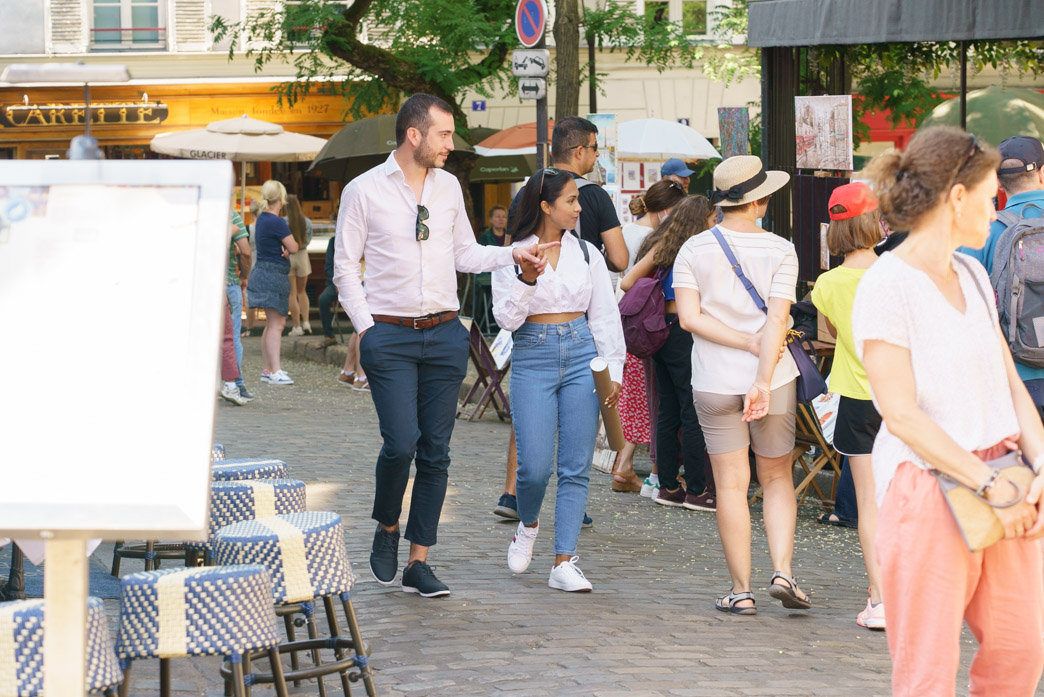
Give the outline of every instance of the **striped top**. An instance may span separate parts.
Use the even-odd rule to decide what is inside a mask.
[[[674,264],[674,288],[686,288],[700,291],[700,311],[736,330],[753,334],[763,329],[767,317],[755,304],[732,269],[720,245],[710,231],[704,231],[688,240],[681,248]],[[770,297],[795,301],[798,264],[794,244],[772,233],[741,233],[717,225],[738,260],[744,273],[767,304]],[[692,358],[692,387],[697,391],[731,395],[747,394],[757,374],[758,357],[744,350],[728,347],[694,335]],[[798,377],[798,370],[789,353],[785,352],[774,372],[770,388],[775,389]]]

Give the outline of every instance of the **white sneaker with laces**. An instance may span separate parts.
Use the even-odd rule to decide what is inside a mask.
[[[224,382],[220,391],[220,396],[226,400],[240,406],[245,405],[248,401],[241,396],[237,387],[234,382]]]
[[[269,376],[268,382],[273,385],[291,385],[295,383],[284,370],[279,370]]]
[[[654,483],[648,478],[646,478],[643,483],[640,492],[640,496],[655,499],[657,496],[659,488],[658,482]]]
[[[302,328],[305,334],[311,335],[312,332],[310,324],[307,320],[302,323]]]
[[[588,592],[592,590],[593,586],[586,578],[583,573],[576,565],[579,559],[578,555],[552,568],[548,585],[552,588],[569,592]]]
[[[885,630],[886,626],[883,602],[875,605],[868,599],[866,608],[857,615],[857,624],[863,627],[876,630]]]
[[[520,521],[512,542],[509,546],[507,557],[509,569],[516,574],[525,573],[531,562],[535,541],[538,534],[539,527],[528,528]]]
[[[302,327],[298,326],[299,327],[294,327],[289,331],[288,336],[304,336],[304,331]]]

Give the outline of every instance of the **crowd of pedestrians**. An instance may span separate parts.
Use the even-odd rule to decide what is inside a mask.
[[[452,147],[453,109],[436,97],[415,94],[399,109],[395,149],[386,162],[350,182],[343,192],[335,236],[327,247],[327,285],[319,300],[325,347],[335,343],[331,306],[337,298],[354,326],[339,384],[372,392],[383,441],[376,467],[370,571],[379,583],[390,586],[401,572],[401,589],[431,598],[451,594],[427,562],[437,535],[450,464],[449,448],[460,386],[467,369],[469,336],[460,322],[455,272],[489,273],[493,320],[513,335],[510,381],[513,421],[505,489],[495,513],[518,521],[506,545],[507,572],[526,574],[536,554],[551,475],[557,475],[548,586],[565,592],[591,591],[594,584],[580,569],[578,553],[601,407],[619,408],[627,444],[612,467],[612,490],[649,496],[659,505],[715,513],[729,587],[708,602],[724,613],[752,616],[758,612],[751,565],[751,519],[748,501],[752,470],[760,484],[769,557],[768,595],[789,609],[811,610],[814,602],[793,574],[797,506],[792,475],[800,369],[790,349],[799,264],[793,243],[760,227],[773,196],[789,183],[789,174],[764,169],[760,158],[736,155],[716,167],[708,196],[688,194],[689,171],[682,162],[665,164],[664,178],[630,203],[635,222],[621,225],[606,191],[584,179],[597,158],[597,128],[577,116],[558,121],[552,135],[553,166],[534,173],[507,209],[490,209],[490,228],[476,241],[457,180],[441,169]],[[829,197],[825,243],[841,263],[818,277],[809,297],[835,344],[828,389],[839,398],[832,444],[851,472],[868,587],[867,603],[853,618],[862,627],[887,631],[895,695],[953,695],[963,620],[981,644],[971,667],[971,694],[1032,695],[1044,668],[1044,577],[1041,558],[1044,429],[1044,334],[1039,320],[1044,301],[1035,277],[1020,287],[1027,298],[1009,307],[996,289],[1008,273],[1021,284],[1030,244],[1044,244],[1044,149],[1036,139],[1014,136],[995,149],[956,129],[939,127],[918,132],[904,152],[880,155],[868,167],[869,182],[840,185]],[[266,310],[262,382],[293,384],[279,362],[279,338],[288,314],[297,333],[309,332],[307,299],[302,300],[310,226],[281,183],[266,182],[255,226],[256,262],[235,215],[230,230],[231,265],[222,397],[251,398],[242,383],[237,304],[246,277],[249,306]],[[660,338],[633,345],[618,304],[629,293],[655,299],[646,318]],[[976,547],[964,526],[969,499],[997,526],[995,538]],[[415,465],[406,530],[411,549],[401,568],[399,550],[403,498]],[[613,390],[598,396],[590,363],[600,356],[608,367]],[[649,443],[653,471],[643,482],[634,469],[635,445]],[[999,187],[1008,201],[999,217],[993,199]],[[1025,481],[1004,466],[1031,469]],[[956,488],[967,493],[958,507],[950,497]]]

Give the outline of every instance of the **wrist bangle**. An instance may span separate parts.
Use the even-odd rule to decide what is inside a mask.
[[[976,496],[981,498],[985,496],[987,492],[991,489],[1000,477],[1000,470],[993,469],[986,479],[975,492]]]
[[[532,286],[536,286],[536,280],[528,281],[524,278],[522,273],[517,273],[517,279],[521,282],[527,285]]]

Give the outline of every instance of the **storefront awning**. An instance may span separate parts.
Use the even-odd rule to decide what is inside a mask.
[[[759,0],[749,3],[749,22],[748,45],[756,47],[807,46],[815,45],[939,41],[1032,39],[1044,37],[1044,1],[1035,0]]]

